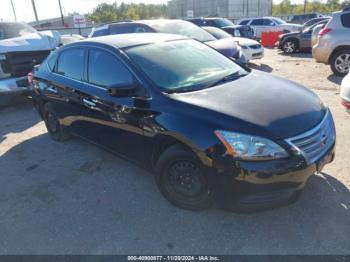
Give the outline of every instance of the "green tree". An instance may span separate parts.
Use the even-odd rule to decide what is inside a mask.
[[[340,1],[338,0],[327,0],[326,4],[328,11],[332,12],[335,11],[340,10],[341,8]]]
[[[117,3],[111,4],[104,3],[99,5],[89,14],[88,13],[88,18],[96,23],[106,23],[114,21],[120,21],[128,19],[135,20],[141,19],[158,18],[167,16],[167,5],[142,4],[126,4],[122,2],[119,6]]]

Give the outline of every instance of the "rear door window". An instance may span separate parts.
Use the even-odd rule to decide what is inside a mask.
[[[140,25],[134,24],[121,24],[117,25],[114,25],[110,27],[110,34],[119,34],[136,33],[140,33],[151,32],[151,31],[148,27]]]
[[[272,26],[276,24],[272,21],[273,20],[268,19],[264,19],[264,26]]]
[[[104,36],[109,34],[108,31],[108,29],[103,29],[95,31],[94,31],[92,35],[92,37]]]
[[[210,19],[211,20],[207,19],[209,20],[205,20],[205,25],[208,26],[216,27],[216,25],[215,21]]]
[[[98,86],[106,88],[112,85],[120,83],[133,83],[133,77],[129,70],[126,67],[117,57],[110,53],[102,50],[96,49],[91,49],[89,53],[88,72],[88,78],[90,83]]]
[[[248,24],[250,20],[244,20],[240,22],[239,25],[247,25]]]
[[[264,20],[266,19],[254,19],[251,24],[253,26],[263,26],[264,24]]]
[[[54,71],[58,55],[57,52],[53,53],[48,59],[47,64],[50,70],[53,71]]]
[[[73,79],[79,80],[83,80],[84,65],[84,61],[85,49],[83,48],[71,48],[63,51],[58,58],[56,74],[57,73]]]
[[[341,21],[343,26],[347,28],[350,28],[350,13],[346,14],[341,15]]]

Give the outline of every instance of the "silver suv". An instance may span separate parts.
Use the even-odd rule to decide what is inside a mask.
[[[341,76],[345,76],[349,72],[350,64],[350,10],[349,8],[342,11],[333,13],[332,19],[329,22],[318,34],[318,40],[317,45],[313,46],[312,53],[314,58],[318,61],[326,64],[330,64],[332,70],[336,75]]]

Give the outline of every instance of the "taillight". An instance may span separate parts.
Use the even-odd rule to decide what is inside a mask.
[[[343,100],[342,100],[341,104],[342,102],[342,104],[345,108],[350,110],[350,102]]]
[[[325,28],[323,29],[319,32],[319,36],[321,37],[332,31],[333,30],[329,28]]]
[[[29,85],[32,85],[33,81],[33,74],[34,73],[30,72],[27,74],[27,78]]]

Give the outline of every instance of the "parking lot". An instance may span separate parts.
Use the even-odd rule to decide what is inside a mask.
[[[291,206],[252,214],[239,214],[226,212],[215,207],[203,212],[190,212],[173,207],[159,193],[151,174],[124,160],[79,139],[72,139],[64,143],[53,142],[48,136],[44,124],[29,102],[19,104],[0,110],[0,254],[7,254],[220,254],[349,254],[350,246],[350,157],[350,117],[340,104],[339,91],[340,78],[333,76],[329,66],[315,63],[310,54],[281,55],[275,50],[266,49],[265,58],[252,64],[253,68],[291,79],[314,90],[330,107],[336,123],[337,133],[337,148],[335,161],[326,167],[321,174],[311,177],[300,200]]]

